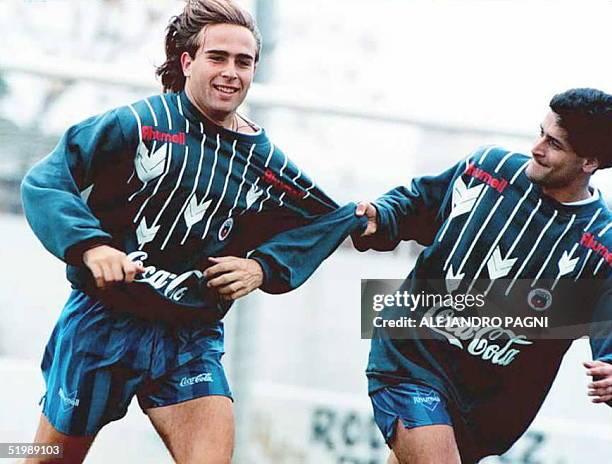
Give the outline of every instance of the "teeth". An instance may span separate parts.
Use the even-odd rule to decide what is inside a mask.
[[[237,89],[229,87],[217,85],[213,86],[218,90],[224,93],[231,94],[237,92]]]

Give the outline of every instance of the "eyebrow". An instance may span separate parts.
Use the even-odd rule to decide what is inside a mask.
[[[204,53],[209,54],[215,54],[225,56],[225,57],[230,56],[230,53],[224,50],[220,50],[210,49],[208,50],[204,50]],[[236,55],[237,57],[238,58],[254,60],[255,59],[253,55],[240,53]]]
[[[549,139],[551,139],[562,147],[562,148],[567,149],[567,147],[565,143],[561,140],[555,137],[554,137],[545,131],[542,125],[543,124],[540,124],[540,128],[542,133],[546,135]]]

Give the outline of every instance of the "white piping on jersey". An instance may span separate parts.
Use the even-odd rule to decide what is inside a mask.
[[[612,221],[611,221],[598,233],[598,237],[602,237],[606,232],[612,228]],[[593,275],[597,274],[597,273],[603,264],[605,260],[603,256],[602,256],[599,262],[595,268],[593,274]]]
[[[562,268],[561,270],[559,263],[559,271],[555,280],[550,290],[553,291],[558,283],[562,275],[565,275],[573,271],[579,257],[572,259],[574,253],[578,246],[578,243],[575,243],[571,249],[568,255],[564,254],[562,257],[562,260],[567,258],[569,262],[576,260],[576,263],[573,264],[571,270],[567,269],[564,273]]]
[[[261,202],[259,207],[258,212],[261,212],[263,208],[264,203],[271,198],[270,192],[273,186],[271,185],[270,184],[266,190],[266,196]],[[283,153],[284,158],[284,162],[282,168],[281,168],[279,177],[283,177],[282,176],[283,171],[287,164],[288,159],[286,155]],[[280,200],[279,205],[281,206],[283,205],[282,200],[282,196],[284,195],[284,191],[280,198],[278,199]]]
[[[217,134],[216,139],[217,144],[214,153],[214,159],[206,191],[204,195],[201,200],[202,201],[207,199],[211,189],[216,173],[216,167],[218,159],[218,153],[221,145],[220,138],[219,134]],[[182,246],[185,242],[189,234],[194,223],[189,225],[186,230],[185,235],[180,243]],[[202,145],[202,154],[204,151],[204,138],[203,136]],[[204,135],[203,129],[203,125],[200,124],[203,135]]]
[[[157,127],[158,125],[158,121],[154,110],[151,105],[145,97],[144,101],[149,110],[154,122],[154,126]],[[128,201],[132,201],[135,196],[144,191],[148,184],[146,181],[141,188],[141,189],[136,192],[128,198]],[[148,153],[156,153],[157,149],[157,142],[154,140],[152,144],[151,149]],[[142,129],[139,124],[139,139],[141,144],[143,143],[142,138]],[[130,106],[130,108],[134,111],[138,121],[141,121],[136,111]]]
[[[584,270],[589,259],[591,255],[592,251],[592,249],[589,249],[585,258],[582,266],[579,272],[576,276],[574,280],[577,281]]]
[[[585,228],[582,230],[586,232],[591,226],[599,215],[602,210],[601,206],[596,212],[589,222],[585,227]]]
[[[585,258],[583,262],[583,264],[580,270],[574,279],[576,282],[581,275],[584,270],[592,252],[592,251],[593,250],[589,249]],[[601,206],[595,213],[589,222],[585,227],[583,230],[585,232],[590,228],[597,218],[602,210]]]
[[[140,118],[135,110],[132,106],[133,105],[128,105],[128,107],[135,117],[137,123],[138,129],[139,144],[143,144],[142,135],[142,125],[140,119]],[[129,184],[133,178],[136,173],[136,169],[134,168],[131,175],[126,183]],[[133,198],[138,192],[138,191],[128,198],[128,201],[131,201]],[[140,191],[142,191],[146,186],[146,181],[145,184]]]
[[[181,170],[174,188],[169,195],[166,200],[164,204],[158,213],[156,217],[152,226],[156,226],[162,215],[165,210],[179,187],[186,167],[189,155],[189,147],[185,145],[185,151],[184,158]]]
[[[520,232],[515,239],[512,245],[503,258],[503,261],[507,260],[512,254],[532,220],[535,215],[539,209],[542,203],[542,199],[538,199],[538,202],[525,223],[522,228]],[[492,279],[489,285],[484,293],[485,297],[489,293],[496,279]]]
[[[452,211],[437,241],[441,242],[445,235],[453,219],[458,216],[453,216]],[[506,161],[514,152],[508,152],[498,163],[494,171],[498,172]],[[466,222],[466,226],[470,219],[474,211],[478,206],[482,198],[482,195],[486,194],[487,187],[479,197],[476,203],[472,208],[470,216]],[[498,146],[494,145],[489,147],[481,157],[478,163],[481,164],[491,150]],[[473,189],[471,186],[475,179],[475,178],[470,176],[471,177],[466,187],[467,190]],[[469,165],[469,158],[465,160],[466,164],[466,169]],[[448,259],[443,269],[446,270],[448,266]],[[459,241],[465,229],[465,224],[462,230]],[[463,173],[455,182],[462,178]],[[487,183],[482,185],[488,187]],[[455,245],[455,248],[458,244],[458,241]],[[454,253],[454,248],[452,254]]]
[[[167,156],[167,161],[166,168],[162,176],[158,180],[156,185],[153,191],[149,197],[144,201],[135,217],[133,221],[135,223],[137,222],[145,207],[149,201],[157,192],[159,188],[169,171],[172,159],[172,144],[168,143],[166,147],[168,155]]]
[[[230,161],[227,174],[226,175],[223,190],[221,195],[212,214],[208,218],[204,232],[201,238],[204,239],[207,234],[212,220],[222,203],[226,193],[229,180],[231,176],[233,163],[236,156],[236,146],[237,140],[234,140],[232,147],[232,156],[230,159]]]
[[[254,151],[256,144],[252,144],[242,175],[241,183],[240,184],[232,207],[228,213],[228,218],[231,217],[233,212],[236,207],[240,197],[243,186],[246,180],[246,174],[250,165],[250,161]]]
[[[500,147],[496,145],[491,145],[493,146],[488,147],[480,158],[478,162],[480,165],[484,162],[490,151],[494,149]]]
[[[198,185],[203,161],[204,157],[204,148],[206,137],[202,123],[200,123],[200,127],[202,135],[202,139],[200,147],[200,154],[198,167],[195,178],[193,187],[191,191],[176,217],[161,247],[163,251],[172,234],[178,222],[183,215],[183,213],[189,204],[192,200],[192,197],[196,199],[195,203],[199,205],[197,199],[194,195]],[[203,200],[206,198],[204,196]]]
[[[168,105],[167,104],[166,100],[163,95],[160,95],[160,98],[165,109],[168,123],[169,130],[171,131],[172,129],[172,121]]]
[[[149,109],[152,116],[154,122],[154,126],[156,126],[157,128],[158,124],[159,126],[156,114],[152,106],[148,100],[148,98],[145,98],[144,101]]]
[[[460,243],[464,234],[467,229],[469,225],[471,220],[474,216],[475,211],[477,210],[480,203],[486,194],[489,188],[487,184],[483,189],[471,211],[469,216],[464,225],[444,265],[443,270],[446,271],[450,262]]]
[[[593,272],[593,275],[597,274],[597,273],[601,267],[604,261],[604,257],[602,257],[599,262],[595,268]]]
[[[606,232],[612,228],[612,221],[606,225],[598,234],[599,237],[602,237]]]
[[[503,165],[507,160],[508,159],[515,154],[517,153],[515,152],[510,151],[504,156],[498,165],[495,169],[494,172],[497,173],[499,172]]]
[[[457,273],[461,273],[467,261],[469,256],[473,250],[479,239],[492,217],[495,212],[504,198],[503,196],[500,196],[491,210],[489,214],[480,228],[478,232],[472,241],[472,242],[461,263]]]
[[[485,187],[485,183],[474,187],[468,188],[463,181],[460,175],[453,184],[452,195],[452,209],[440,236],[438,242],[442,241],[453,219],[466,213],[474,208],[474,204],[482,192]],[[457,201],[455,204],[455,195],[457,195]]]
[[[152,228],[158,225],[158,223],[163,213],[167,207],[170,203],[174,195],[178,189],[180,185],[183,175],[184,174],[189,156],[189,146],[186,144],[185,149],[183,163],[175,186],[167,198],[164,204],[158,213],[151,227]],[[167,105],[163,96],[161,96],[163,102],[166,109],[170,129],[172,128],[169,110]],[[172,144],[168,142],[168,150],[171,161]],[[139,249],[142,249],[143,244]],[[168,171],[169,169],[169,163],[168,164]],[[186,136],[188,132],[187,129]]]
[[[315,187],[315,183],[313,179],[311,179],[311,186],[306,189],[305,191],[306,193],[304,197],[302,198],[304,199],[308,198],[309,195],[310,197],[310,191]]]
[[[267,168],[268,166],[274,151],[274,146],[271,142],[270,145],[270,150],[267,157],[264,167]],[[252,187],[257,188],[260,177],[257,177]],[[242,215],[246,212],[248,208],[241,212]],[[260,205],[260,209],[259,207],[258,212],[261,212],[261,203]],[[258,198],[262,196],[260,194]]]
[[[525,192],[513,210],[510,216],[497,236],[486,255],[479,268],[475,274],[470,284],[466,293],[470,293],[478,277],[494,251],[519,210],[531,191],[534,186],[530,184],[529,188]]]
[[[282,178],[284,169],[285,169],[288,163],[288,157],[283,152],[284,158],[284,163],[279,173],[279,178],[283,179]],[[286,192],[284,192],[280,195],[279,200],[279,206],[283,207],[282,206],[284,205],[283,198],[285,196]]]
[[[189,131],[190,126],[189,124],[189,120],[190,119],[184,117],[181,100],[179,95],[177,95],[177,105],[179,113],[183,118],[185,118],[186,126],[186,133],[190,132]]]
[[[260,213],[262,211],[264,202],[268,200],[270,197],[270,191],[272,187],[270,184],[266,190],[266,197],[262,200],[258,209],[258,213]],[[268,168],[268,161],[270,160],[270,156],[269,156],[267,161],[266,162],[265,168]],[[270,155],[272,152],[271,150]]]
[[[139,244],[139,251],[143,248],[145,244],[152,241],[155,237],[161,226],[153,224],[150,228],[146,223],[146,217],[143,217],[140,223],[137,228],[136,232],[137,240]]]
[[[297,180],[301,177],[302,173],[300,168],[298,166],[298,171],[296,175],[292,180],[295,185],[299,187],[297,183]],[[280,206],[284,205],[283,204],[282,201],[281,202]],[[284,192],[283,195],[284,197]],[[282,196],[281,199],[282,200]]]
[[[507,297],[517,279],[524,269],[534,253],[543,237],[548,229],[552,224],[558,213],[556,209],[553,215],[548,222],[538,237],[526,259],[523,262],[522,266],[521,266],[508,287],[505,293]]]
[[[530,287],[534,287],[540,278],[557,248],[562,239],[570,229],[577,215],[573,214],[565,229],[560,235],[551,249],[546,259],[540,269],[540,270],[533,281]]]
[[[523,171],[526,169],[529,163],[529,161],[526,161],[526,162],[522,164],[512,178],[511,177],[510,184],[512,185]]]

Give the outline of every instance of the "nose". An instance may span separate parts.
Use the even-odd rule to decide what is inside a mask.
[[[235,65],[233,61],[234,60],[228,60],[221,72],[221,76],[224,78],[231,80],[237,78],[236,66]]]
[[[535,156],[544,156],[545,137],[542,136],[537,139],[531,150],[532,154]]]

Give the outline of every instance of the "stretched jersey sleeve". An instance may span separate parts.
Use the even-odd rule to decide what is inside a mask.
[[[70,128],[64,135],[54,150],[31,169],[22,181],[21,192],[25,215],[34,232],[46,249],[60,259],[72,264],[81,258],[79,250],[84,250],[98,243],[108,243],[112,236],[103,230],[100,223],[81,196],[81,192],[93,183],[101,162],[110,163],[126,146],[123,134],[114,111],[90,118]]]
[[[261,288],[264,292],[276,294],[288,292],[302,285],[314,272],[318,267],[342,242],[353,231],[363,232],[368,219],[364,217],[355,216],[356,204],[350,203],[343,207],[319,217],[309,224],[277,234],[261,245],[251,254],[251,258],[259,262],[264,272],[264,282]]]
[[[386,251],[393,250],[403,240],[415,240],[423,245],[430,245],[445,218],[445,211],[452,194],[451,187],[453,179],[460,175],[465,169],[466,161],[462,161],[451,168],[436,176],[425,176],[413,180],[410,186],[400,186],[391,190],[375,201],[374,205],[377,211],[377,218],[378,224],[377,231],[373,236],[363,237],[353,236],[353,241],[356,248],[361,251],[372,249],[379,251]]]

